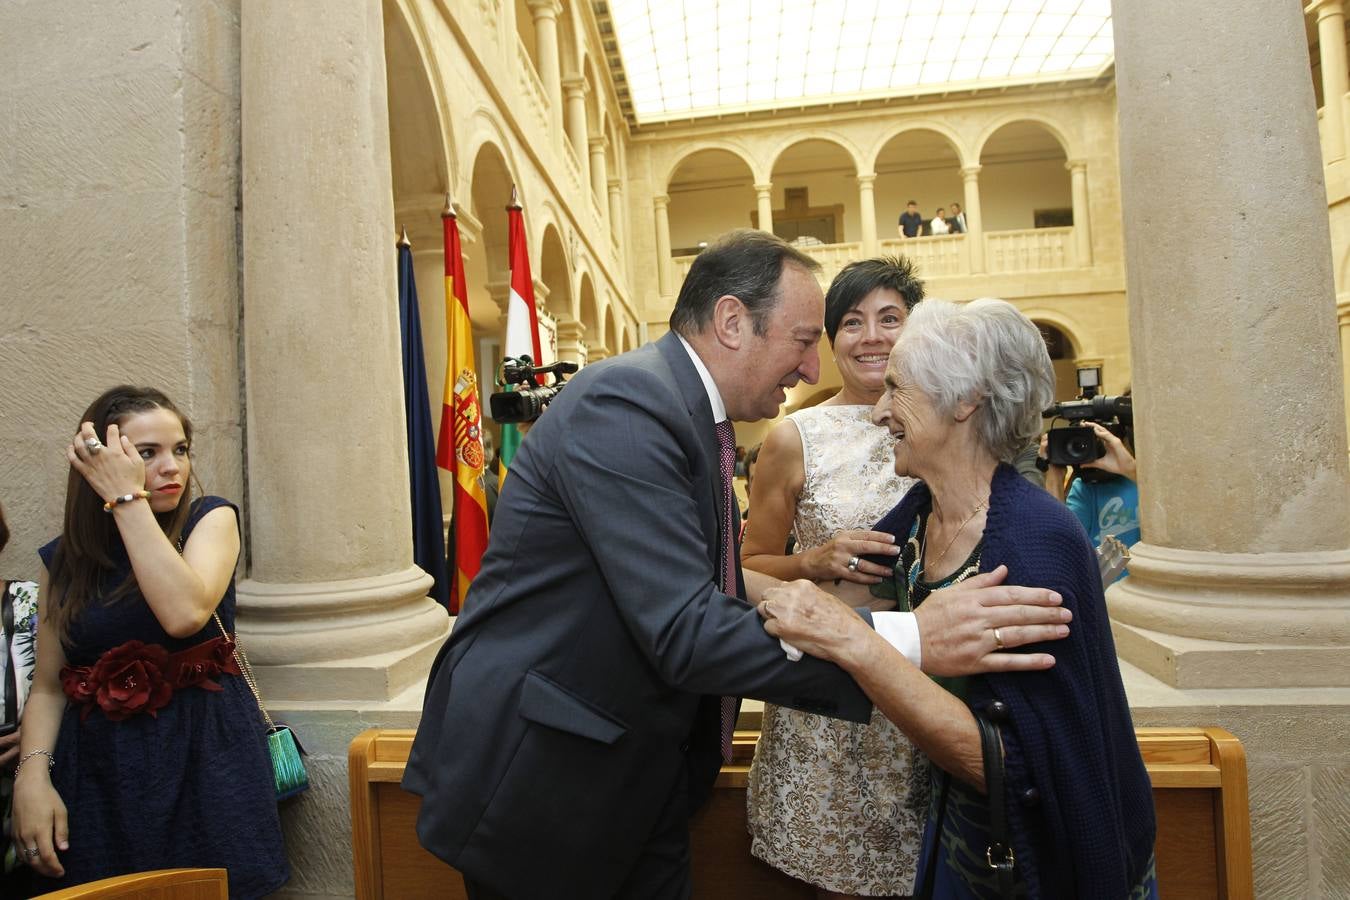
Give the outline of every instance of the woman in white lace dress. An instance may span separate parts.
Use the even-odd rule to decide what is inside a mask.
[[[852,263],[838,274],[826,295],[825,326],[843,382],[840,392],[818,405],[792,414],[769,433],[758,459],[743,547],[743,567],[786,580],[806,578],[859,606],[882,608],[866,589],[889,572],[860,558],[867,554],[900,552],[893,536],[866,530],[898,502],[913,481],[895,475],[890,435],[870,422],[870,412],[883,391],[887,358],[912,308],[923,297],[923,287],[904,258],[878,258]],[[750,773],[747,802],[753,854],[791,876],[815,885],[820,898],[883,897],[911,894],[929,791],[926,761],[897,728],[875,711],[870,725],[860,725],[765,704],[762,734]],[[797,553],[783,556],[788,531],[796,533]]]

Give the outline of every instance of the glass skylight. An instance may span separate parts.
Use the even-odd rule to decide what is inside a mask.
[[[634,114],[638,122],[832,101],[1096,76],[1112,62],[1113,46],[1109,0],[607,0]]]

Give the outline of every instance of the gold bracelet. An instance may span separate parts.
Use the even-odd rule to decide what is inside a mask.
[[[33,757],[38,755],[42,755],[48,757],[48,766],[49,772],[54,768],[55,764],[54,757],[51,752],[42,749],[38,749],[30,752],[22,757],[16,765],[12,777],[16,779],[20,769],[24,763]]]
[[[104,503],[103,508],[105,512],[110,513],[119,505],[141,499],[148,500],[151,494],[148,490],[143,489],[139,491],[118,496]]]

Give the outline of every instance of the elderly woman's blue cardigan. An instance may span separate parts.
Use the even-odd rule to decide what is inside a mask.
[[[1027,482],[1008,465],[999,465],[993,479],[979,570],[987,572],[1002,564],[1009,568],[1005,584],[1046,588],[1058,592],[1073,615],[1069,638],[1019,649],[1023,652],[1045,652],[1054,655],[1057,665],[1046,671],[990,675],[971,679],[967,700],[977,711],[996,698],[1010,710],[1010,724],[1003,727],[1007,774],[1007,802],[1019,873],[1032,898],[1124,898],[1145,875],[1153,852],[1155,821],[1150,782],[1142,762],[1119,671],[1094,550],[1074,515],[1045,491]],[[927,486],[919,484],[874,529],[904,536],[931,498]]]

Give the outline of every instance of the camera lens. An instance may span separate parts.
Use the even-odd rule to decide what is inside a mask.
[[[1065,449],[1067,453],[1077,461],[1089,461],[1094,458],[1093,453],[1093,438],[1084,436],[1075,436],[1066,443]]]

